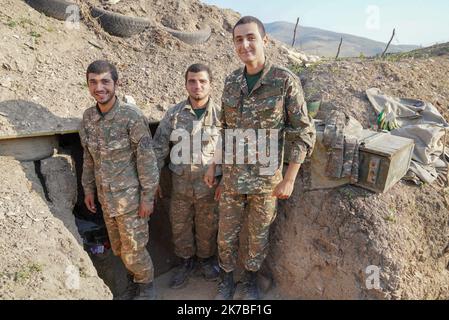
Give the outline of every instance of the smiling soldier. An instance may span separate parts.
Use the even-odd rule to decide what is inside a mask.
[[[89,92],[96,101],[96,105],[88,109],[84,113],[80,129],[80,137],[84,152],[82,183],[84,190],[86,207],[94,214],[97,210],[95,203],[95,195],[98,195],[113,252],[120,257],[128,271],[128,285],[120,299],[155,299],[155,293],[153,282],[154,273],[152,261],[146,247],[149,237],[148,222],[153,210],[154,195],[158,184],[158,172],[156,159],[152,147],[152,141],[147,120],[139,109],[134,106],[120,102],[115,95],[118,79],[116,68],[108,62],[99,60],[89,65],[86,75]]]
[[[315,130],[309,117],[300,82],[296,75],[287,69],[273,65],[265,56],[265,47],[268,41],[263,24],[256,18],[249,16],[240,19],[233,28],[233,39],[235,50],[244,67],[235,71],[227,77],[222,97],[222,127],[225,135],[232,130],[255,131],[254,137],[266,135],[268,131],[278,137],[276,141],[277,156],[275,170],[268,174],[260,156],[256,163],[227,163],[223,165],[222,193],[219,206],[218,252],[221,271],[221,280],[219,284],[217,299],[232,299],[235,288],[233,273],[236,267],[236,258],[238,250],[238,242],[244,214],[247,207],[248,239],[248,248],[243,263],[245,269],[244,282],[245,299],[260,299],[257,283],[257,274],[267,254],[269,228],[276,216],[277,199],[287,199],[291,196],[297,174],[306,157],[311,154],[315,140]],[[290,153],[285,155],[289,164],[286,174],[282,176],[282,168],[284,153],[284,142],[290,144]],[[205,176],[205,182],[210,186],[214,185],[215,167],[213,162]],[[239,153],[234,152],[234,159]],[[256,142],[250,140],[248,144]]]

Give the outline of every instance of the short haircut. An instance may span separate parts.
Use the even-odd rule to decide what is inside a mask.
[[[255,17],[251,16],[244,16],[237,22],[233,28],[232,33],[234,38],[234,32],[236,27],[240,25],[252,23],[255,23],[257,26],[260,34],[262,38],[264,38],[266,34],[265,28],[263,24],[260,20]]]
[[[89,73],[97,74],[110,73],[112,78],[115,84],[118,80],[118,74],[117,70],[115,66],[109,62],[104,60],[98,60],[93,62],[88,66],[86,73],[86,79],[88,82],[88,77]]]
[[[212,74],[210,68],[206,65],[200,63],[194,64],[193,64],[189,66],[185,73],[185,80],[187,84],[187,80],[188,74],[189,72],[196,73],[203,72],[207,72],[209,80],[209,82],[212,82]]]

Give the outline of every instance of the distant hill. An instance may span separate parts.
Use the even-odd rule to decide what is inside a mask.
[[[387,44],[369,39],[357,36],[329,31],[310,27],[299,26],[299,32],[296,39],[295,47],[299,48],[306,53],[316,55],[328,57],[332,57],[336,55],[338,47],[341,37],[343,37],[343,42],[341,50],[340,57],[358,57],[362,53],[366,56],[374,56],[383,52]],[[295,24],[288,22],[274,22],[265,24],[266,30],[272,37],[287,44],[291,45]],[[410,51],[421,47],[414,45],[390,45],[388,52],[393,53]]]
[[[441,56],[445,55],[449,55],[449,42],[445,43],[443,43],[434,45],[429,47],[418,49],[408,52],[404,53],[400,53],[394,54],[403,57],[416,57],[416,58]]]

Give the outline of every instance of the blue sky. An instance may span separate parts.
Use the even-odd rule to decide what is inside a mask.
[[[205,3],[216,5],[223,8],[230,8],[244,15],[252,15],[261,19],[264,23],[276,21],[287,21],[295,23],[297,17],[300,17],[300,24],[307,26],[366,37],[375,40],[387,42],[391,36],[392,30],[396,27],[396,37],[392,44],[413,44],[426,46],[439,42],[449,42],[449,1],[439,0],[340,0],[278,0],[274,1],[254,0],[201,0]]]

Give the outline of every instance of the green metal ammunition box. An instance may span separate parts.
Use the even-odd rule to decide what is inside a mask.
[[[403,177],[407,173],[411,160],[414,147],[414,141],[410,139],[391,135],[388,133],[380,133],[368,130],[363,130],[363,142],[360,147],[359,152],[359,180],[356,185],[370,190],[375,192],[382,193],[387,191]]]

